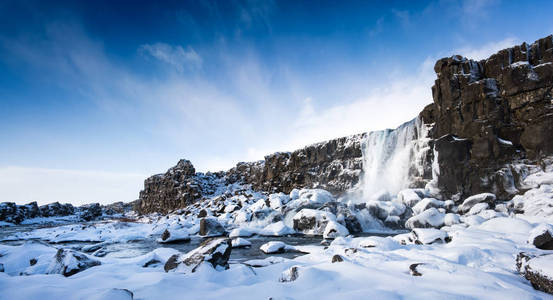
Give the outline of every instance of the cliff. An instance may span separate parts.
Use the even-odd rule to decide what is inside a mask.
[[[548,36],[529,45],[525,43],[508,49],[504,49],[484,60],[476,61],[459,56],[455,56],[438,60],[434,67],[437,77],[435,84],[432,88],[434,103],[426,107],[420,115],[427,123],[435,123],[431,134],[439,157],[440,176],[438,178],[438,186],[444,195],[449,196],[456,194],[462,197],[487,191],[491,191],[505,198],[520,191],[517,178],[522,174],[508,164],[522,160],[537,162],[542,158],[553,153],[553,102],[552,98],[553,76],[553,49],[552,36]]]
[[[517,162],[539,164],[540,158],[553,154],[553,102],[552,98],[553,76],[553,48],[552,37],[548,36],[529,45],[525,43],[499,52],[484,60],[476,61],[459,56],[444,58],[437,61],[435,67],[437,78],[432,88],[433,100],[419,115],[419,119],[430,127],[428,146],[435,151],[427,151],[422,160],[417,182],[411,182],[410,187],[422,187],[431,177],[433,154],[437,154],[437,168],[434,179],[443,197],[457,199],[484,192],[493,192],[501,199],[508,199],[525,190],[518,183],[523,172],[515,166]],[[367,141],[368,134],[358,134],[312,145],[293,152],[277,153],[266,156],[262,161],[238,164],[229,171],[212,174],[196,173],[191,163],[184,159],[164,174],[155,175],[145,180],[145,187],[135,208],[140,213],[160,212],[165,213],[188,206],[224,187],[235,183],[250,184],[252,189],[269,193],[278,192],[288,193],[295,188],[322,188],[338,196],[354,187],[363,178],[363,144]]]

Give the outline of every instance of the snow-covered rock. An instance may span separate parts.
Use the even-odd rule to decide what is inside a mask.
[[[169,258],[165,264],[164,269],[167,272],[191,273],[195,272],[200,265],[205,262],[207,263],[216,269],[228,269],[228,260],[229,260],[232,248],[231,240],[227,238],[216,238],[212,239],[209,239],[205,241],[197,248],[183,255],[174,255]]]
[[[303,209],[293,216],[293,229],[300,232],[311,235],[322,235],[329,221],[335,221],[336,217],[331,213],[329,212],[311,209]]]
[[[460,217],[458,214],[450,213],[446,213],[444,217],[444,225],[449,226],[450,226],[461,223],[460,222]]]
[[[249,241],[243,238],[237,237],[239,238],[236,238],[232,239],[232,247],[235,248],[242,248],[251,247],[252,243]]]
[[[349,232],[347,228],[340,224],[334,221],[329,221],[327,224],[323,233],[323,238],[327,239],[331,239],[335,238],[339,236],[345,236],[349,235]]]
[[[282,253],[288,251],[294,251],[297,249],[296,248],[285,243],[280,241],[270,241],[270,242],[263,244],[260,248],[261,251],[267,254],[280,253]]]
[[[177,231],[169,231],[167,228],[162,234],[160,238],[157,241],[160,243],[171,243],[182,242],[186,242],[190,241],[190,237],[188,233],[188,231],[181,230]]]
[[[553,294],[553,255],[531,256],[521,252],[517,257],[517,267],[519,271],[527,280],[531,282],[532,286],[538,290]]]
[[[207,218],[202,218],[200,221],[200,227],[199,234],[202,236],[219,236],[224,235],[226,231],[225,230],[224,228],[216,218],[210,217],[205,217]]]
[[[404,189],[399,192],[397,196],[398,200],[404,204],[409,207],[413,207],[415,205],[420,201],[421,201],[421,197],[419,195],[415,190],[411,189]]]
[[[489,205],[493,205],[496,199],[495,195],[491,193],[483,193],[475,195],[469,197],[464,200],[462,204],[458,207],[459,212],[461,213],[465,213],[469,211],[474,206],[479,203],[486,203]]]
[[[440,212],[435,208],[429,208],[421,213],[408,219],[406,222],[405,226],[410,229],[417,228],[428,228],[433,227],[438,228],[444,225],[445,214]]]
[[[531,230],[529,235],[528,242],[529,243],[540,249],[553,250],[553,226],[549,224],[543,223]]]
[[[438,229],[430,228],[415,228],[411,233],[413,243],[418,244],[423,244],[446,243],[448,236],[447,232]]]
[[[255,230],[248,228],[241,227],[233,229],[229,234],[230,239],[231,238],[240,237],[248,237],[252,236],[257,233],[256,232]]]
[[[260,235],[269,236],[282,236],[295,233],[295,230],[285,225],[283,221],[277,221],[279,222],[272,223],[268,225],[261,230],[259,231]]]
[[[412,207],[413,213],[413,214],[417,215],[430,208],[444,208],[445,206],[445,202],[443,201],[438,200],[434,198],[424,198]]]

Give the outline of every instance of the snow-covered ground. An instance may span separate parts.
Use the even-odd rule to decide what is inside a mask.
[[[548,254],[553,254],[551,250],[537,249],[534,239],[553,234],[553,170],[551,166],[543,170],[535,168],[525,179],[528,191],[506,202],[500,202],[492,193],[481,194],[456,201],[438,198],[428,189],[404,190],[384,201],[371,199],[365,203],[348,203],[322,190],[307,189],[268,195],[248,191],[237,194],[238,187],[182,211],[166,216],[152,215],[125,222],[115,220],[41,228],[2,235],[0,249],[0,299],[132,299],[159,299],[354,299],[553,299],[551,295],[536,290],[517,270],[516,261],[519,253],[542,257],[529,261],[528,266],[548,276],[553,272]],[[123,245],[147,240],[157,245],[146,252],[129,252],[125,255],[110,255],[107,244]],[[186,243],[208,236],[227,236],[231,239],[200,246],[195,250],[179,251],[166,242]],[[291,234],[308,234],[328,238],[321,243],[287,245],[278,238]],[[235,252],[241,247],[253,248],[260,253],[248,260],[227,260],[229,244]],[[399,223],[405,224],[409,231],[394,230],[387,227]],[[365,236],[370,231],[388,232],[390,236]],[[260,235],[267,236],[263,243],[251,243]],[[285,257],[276,253],[291,251],[296,255]]]

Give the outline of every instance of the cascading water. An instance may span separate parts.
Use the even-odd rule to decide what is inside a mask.
[[[362,145],[363,161],[363,175],[361,183],[361,198],[356,202],[363,202],[369,200],[388,200],[396,195],[401,190],[408,187],[412,182],[418,178],[422,178],[424,173],[424,162],[427,151],[430,151],[428,134],[429,128],[418,117],[394,129],[390,129],[368,133],[365,143]]]

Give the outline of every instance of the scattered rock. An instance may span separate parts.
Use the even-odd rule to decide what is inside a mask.
[[[424,264],[422,263],[414,263],[416,264],[411,264],[409,267],[410,272],[412,276],[422,276],[422,273],[418,272],[417,268],[418,266]]]
[[[171,232],[167,229],[166,229],[158,240],[159,243],[172,243],[185,242],[189,242],[190,238],[188,232],[183,230],[184,231],[175,231]]]
[[[553,255],[549,254],[540,256],[534,256],[524,253],[520,253],[517,255],[516,264],[517,268],[522,275],[529,281],[535,289],[551,294],[553,294],[553,269],[551,268],[553,261]]]
[[[282,273],[280,279],[279,277],[279,282],[291,282],[296,280],[299,276],[298,268],[297,266],[293,266]]]
[[[251,247],[252,243],[249,241],[243,238],[237,237],[239,238],[236,238],[232,239],[232,247],[235,248],[247,248]]]
[[[334,263],[339,262],[343,262],[343,258],[339,255],[334,255],[332,258],[331,262]]]

